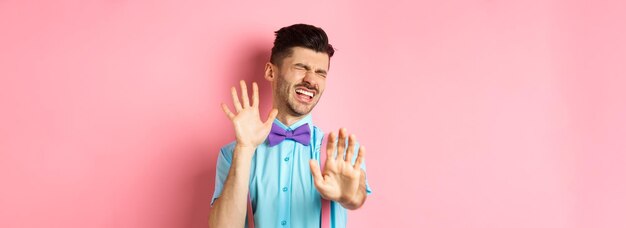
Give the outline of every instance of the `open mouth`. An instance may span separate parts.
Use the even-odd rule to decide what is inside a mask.
[[[296,92],[296,97],[300,100],[307,103],[312,101],[314,96],[315,96],[315,91],[313,90],[309,90],[305,88],[298,88],[294,91]]]

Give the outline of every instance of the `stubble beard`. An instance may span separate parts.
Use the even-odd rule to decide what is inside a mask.
[[[309,114],[318,103],[319,99],[314,100],[314,103],[310,106],[303,104],[296,100],[292,93],[295,93],[295,86],[290,86],[286,81],[281,78],[283,77],[278,77],[278,86],[279,90],[278,99],[281,99],[281,102],[285,105],[288,110],[289,114],[295,116],[301,116]],[[320,94],[315,95],[320,97]]]

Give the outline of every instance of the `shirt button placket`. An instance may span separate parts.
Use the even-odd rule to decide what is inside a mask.
[[[293,165],[291,161],[291,155],[296,147],[295,142],[290,140],[282,143],[289,143],[285,146],[289,145],[290,147],[293,146],[293,149],[286,153],[282,154],[283,160],[284,162],[280,169],[280,180],[279,182],[282,187],[277,190],[281,193],[278,197],[280,201],[282,206],[278,209],[278,215],[280,219],[280,223],[279,227],[288,227],[292,226],[288,222],[290,219],[290,209],[291,199],[290,188],[292,175]]]

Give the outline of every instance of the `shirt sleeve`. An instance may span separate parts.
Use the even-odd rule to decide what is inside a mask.
[[[215,188],[213,196],[210,205],[213,206],[215,200],[220,197],[224,186],[224,183],[228,175],[232,161],[233,146],[227,145],[221,149],[218,155],[216,167]]]

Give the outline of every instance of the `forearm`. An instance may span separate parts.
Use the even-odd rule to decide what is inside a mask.
[[[229,173],[225,181],[221,196],[215,201],[209,217],[209,227],[244,227],[247,205],[247,201],[249,185],[249,180],[251,161],[251,157],[255,149],[236,146],[233,155],[233,162],[230,168]]]

